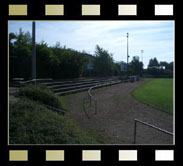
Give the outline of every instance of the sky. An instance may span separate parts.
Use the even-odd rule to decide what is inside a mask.
[[[75,50],[84,51],[93,55],[95,51],[95,47],[97,44],[104,49],[113,54],[113,59],[118,62],[118,61],[122,61],[126,62],[127,58],[127,33],[129,33],[128,43],[129,45],[129,61],[131,61],[134,56],[139,56],[141,62],[143,59],[144,67],[145,69],[148,64],[150,59],[156,57],[159,62],[162,61],[170,62],[174,61],[174,21],[119,21],[36,21],[36,42],[40,43],[43,39],[49,46],[54,46],[56,42],[60,42],[61,46],[66,46],[66,48],[71,48]],[[29,31],[32,35],[32,21],[9,21],[9,33],[11,32],[18,33],[20,28],[25,32]],[[141,50],[145,50],[142,56]]]

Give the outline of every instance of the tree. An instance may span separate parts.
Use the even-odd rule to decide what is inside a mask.
[[[115,65],[113,61],[112,54],[109,54],[108,51],[105,50],[97,45],[96,44],[95,56],[94,65],[94,69],[97,76],[109,76],[113,75],[114,71]]]
[[[160,64],[156,58],[152,59],[150,59],[147,71],[147,74],[151,75],[152,77],[163,78],[172,78],[173,76],[173,62],[169,63],[165,61],[161,61]],[[166,68],[160,68],[160,66],[164,66]]]
[[[54,70],[58,71],[56,73],[55,71],[53,75],[58,78],[71,78],[82,77],[87,69],[87,63],[89,62],[89,58],[88,60],[86,53],[80,52],[69,48],[63,47],[62,48],[59,42],[57,42],[55,46],[50,48],[52,49],[55,58],[53,59],[60,62],[57,68]]]
[[[159,63],[157,59],[155,58],[153,59],[151,59],[150,58],[148,67],[159,67]]]
[[[83,76],[84,71],[85,72],[88,61],[84,53],[79,52],[75,50],[64,47],[62,48],[59,42],[58,41],[54,47],[49,47],[47,43],[44,41],[39,42],[41,43],[36,43],[36,58],[37,74],[37,78],[49,78],[47,77],[54,78],[71,78]],[[16,77],[21,77],[27,79],[31,79],[31,75],[32,53],[32,39],[29,32],[24,32],[20,29],[18,34],[12,33],[9,34],[9,44],[10,52],[9,50],[10,58],[10,79]]]
[[[9,59],[10,66],[10,70],[9,75],[10,73],[10,79],[14,77],[20,77],[25,78],[27,79],[31,77],[31,39],[30,34],[29,32],[25,33],[23,32],[21,28],[20,27],[19,34],[10,33],[9,36],[9,49],[10,49],[9,53],[10,61]]]
[[[51,72],[54,70],[55,66],[53,64],[55,57],[52,50],[48,47],[47,43],[43,42],[39,44],[36,44],[36,58],[37,78],[48,78],[52,77],[54,73]]]
[[[175,63],[171,62],[166,66],[166,69],[172,71],[173,73],[173,68],[174,64]]]
[[[159,64],[160,66],[164,66],[165,68],[166,69],[168,65],[169,64],[165,61],[161,61]]]
[[[135,57],[132,58],[134,59],[130,62],[129,66],[129,70],[128,68],[130,74],[133,75],[142,75],[143,67],[143,63],[139,61],[140,60]]]
[[[91,62],[94,67],[92,76],[105,76],[118,75],[119,71],[119,66],[114,63],[112,56],[110,53],[97,45],[96,47],[95,56],[88,54],[84,51],[80,52],[70,48],[66,48],[66,46],[62,47],[60,43],[61,42],[57,42],[55,46],[50,46],[44,41],[39,42],[41,43],[36,43],[36,66],[37,70],[36,72],[37,78],[51,78],[55,79],[70,78],[75,78],[85,76],[87,76],[87,65]],[[11,33],[9,34],[10,62],[10,78],[19,77],[26,79],[31,79],[32,57],[32,39],[29,32],[23,32],[21,28],[18,34]]]

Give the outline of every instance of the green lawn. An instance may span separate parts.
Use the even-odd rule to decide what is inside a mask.
[[[138,100],[142,102],[158,109],[170,113],[168,114],[173,114],[173,79],[152,79],[152,80],[144,84],[144,85],[132,92],[133,97]]]

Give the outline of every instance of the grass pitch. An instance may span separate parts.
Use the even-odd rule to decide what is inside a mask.
[[[160,110],[164,111],[170,114],[173,114],[173,79],[153,79],[134,91],[132,93],[133,97],[138,100],[146,104],[156,108]]]

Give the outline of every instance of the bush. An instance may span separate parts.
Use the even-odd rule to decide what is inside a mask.
[[[9,116],[9,143],[12,144],[93,144],[102,143],[101,138],[94,134],[89,132],[83,131],[67,118],[56,113],[51,111],[43,106],[40,105],[35,102],[30,100],[26,98],[22,98],[15,104],[10,103]]]
[[[19,96],[23,96],[35,101],[38,101],[44,104],[57,108],[64,109],[64,105],[62,101],[60,96],[57,95],[52,91],[45,86],[41,85],[32,85],[32,86],[20,88],[19,92]]]

